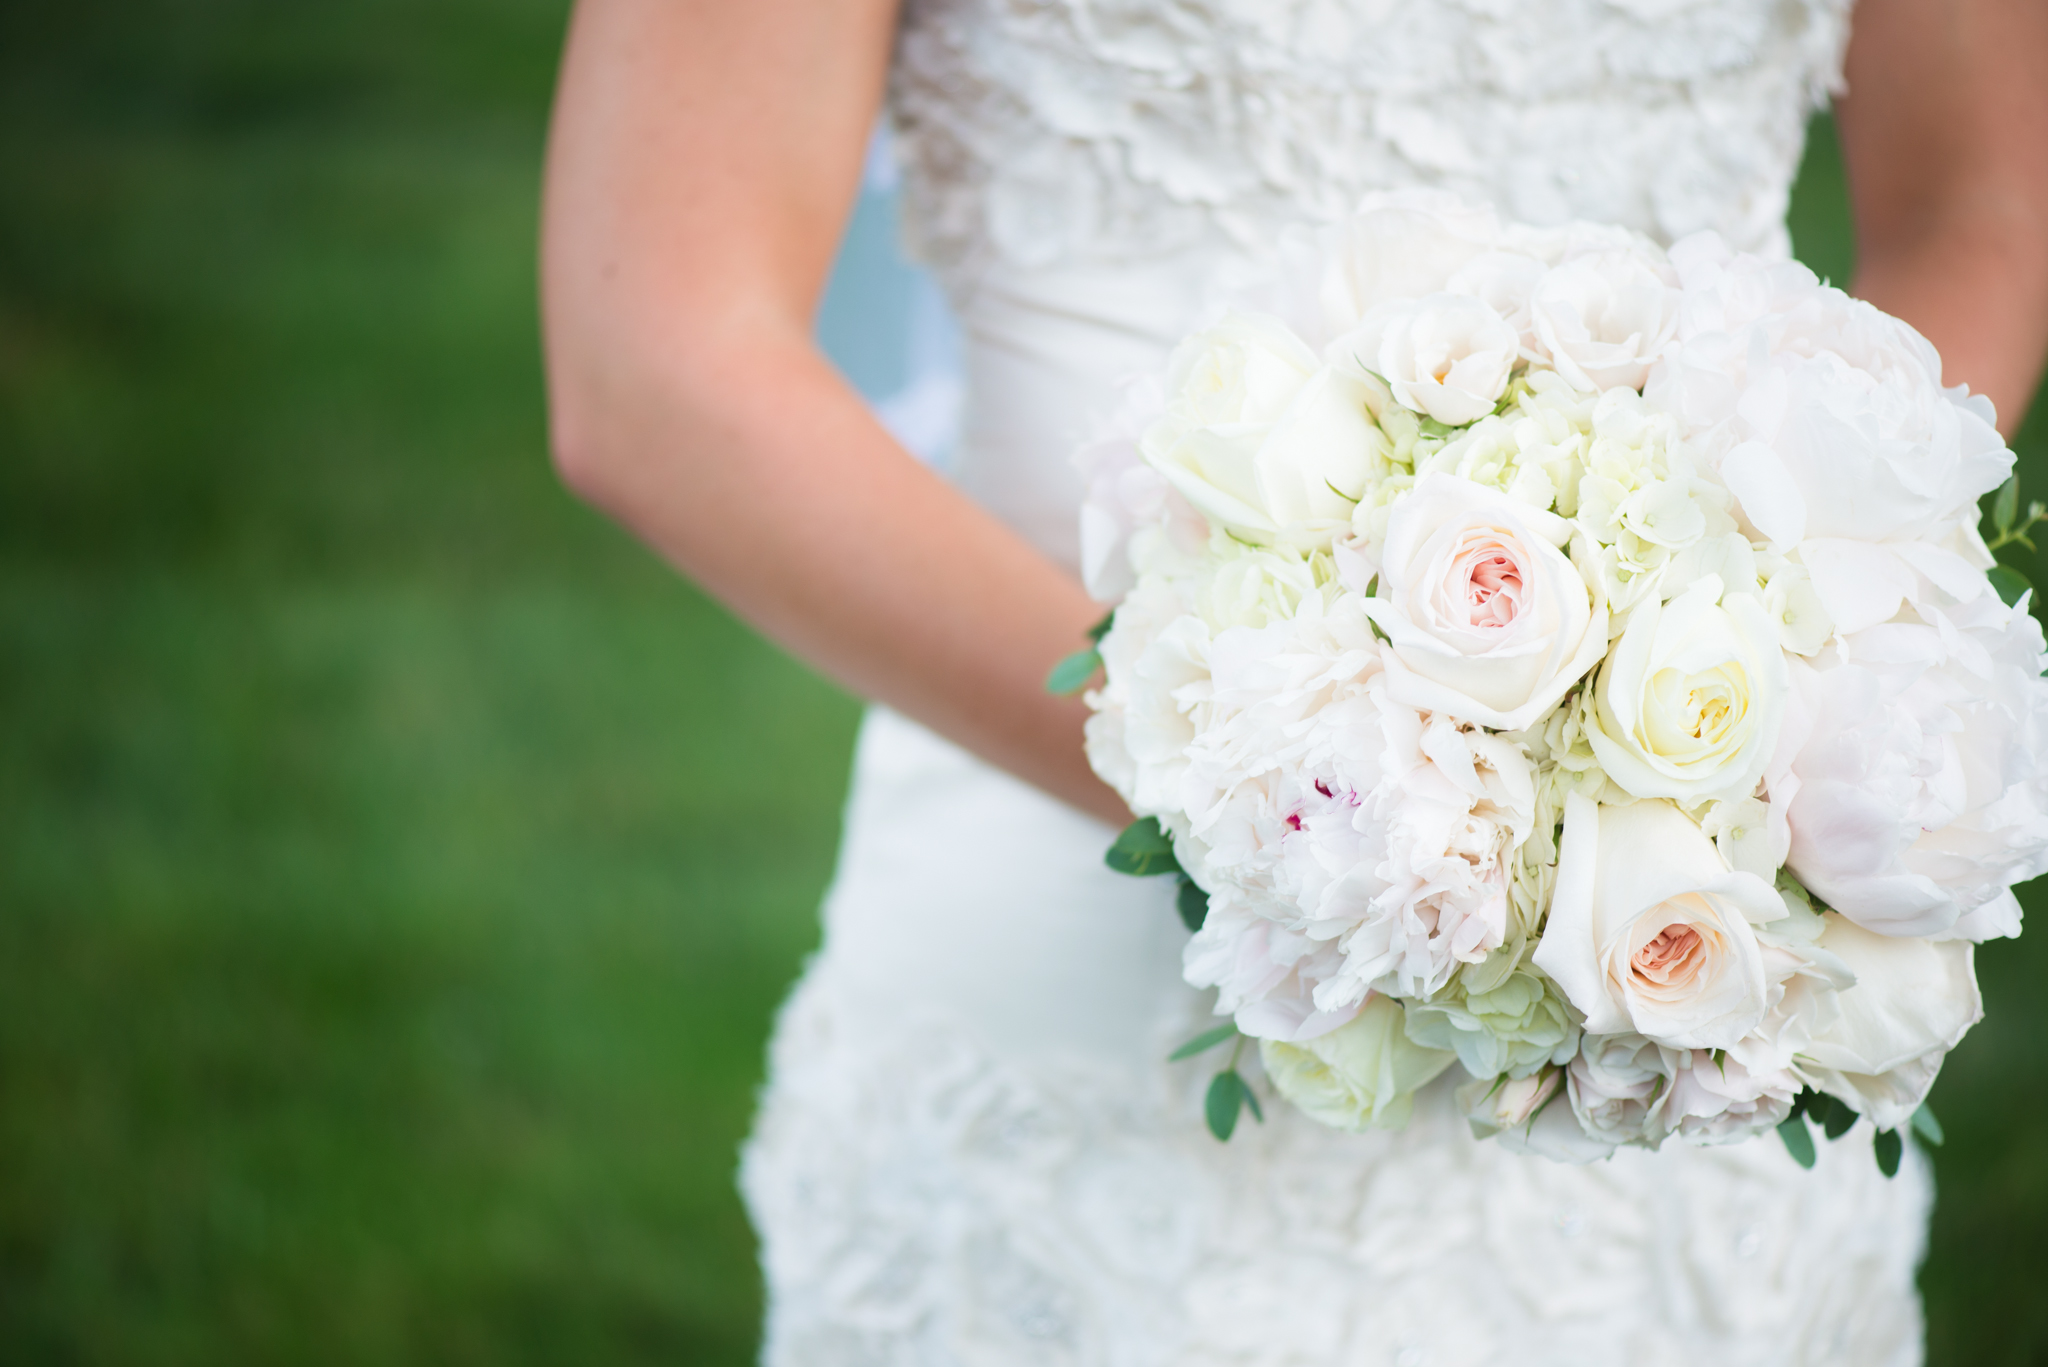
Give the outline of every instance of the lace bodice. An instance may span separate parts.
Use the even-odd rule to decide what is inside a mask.
[[[956,284],[993,264],[1116,263],[1187,251],[1256,252],[1287,224],[1335,217],[1368,191],[1430,184],[1493,203],[1509,217],[1540,224],[1575,217],[1623,223],[1665,241],[1714,227],[1739,248],[1784,253],[1783,217],[1809,111],[1838,82],[1850,0],[1124,0],[910,0],[902,23],[891,102],[907,183],[906,233],[912,248]]]

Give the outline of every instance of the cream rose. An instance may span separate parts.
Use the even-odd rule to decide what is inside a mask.
[[[1560,547],[1570,532],[1565,520],[1516,502],[1500,492],[1453,476],[1430,472],[1392,510],[1379,560],[1379,583],[1366,609],[1389,642],[1389,694],[1409,705],[1502,730],[1521,730],[1541,716],[1598,660],[1606,645],[1608,613]]]
[[[1320,1123],[1344,1130],[1391,1129],[1405,1125],[1411,1112],[1413,1093],[1443,1072],[1457,1058],[1453,1052],[1428,1049],[1411,1042],[1404,1028],[1405,1011],[1398,1001],[1376,993],[1352,1021],[1326,1034],[1297,1043],[1260,1040],[1261,1061],[1280,1094]]]
[[[1170,362],[1165,414],[1146,429],[1138,445],[1142,456],[1186,499],[1213,522],[1249,540],[1267,540],[1304,528],[1324,534],[1344,524],[1384,456],[1385,439],[1372,420],[1368,382],[1322,365],[1305,343],[1278,320],[1247,313],[1230,313],[1212,327],[1183,341]]]
[[[1723,593],[1720,578],[1707,574],[1667,604],[1639,604],[1598,674],[1586,735],[1606,775],[1636,798],[1669,798],[1691,805],[1711,799],[1745,797],[1753,790],[1771,756],[1786,707],[1787,672],[1775,625],[1755,596]]]
[[[1973,945],[1965,940],[1937,941],[1875,934],[1838,915],[1829,915],[1818,945],[1841,960],[1856,977],[1856,985],[1838,993],[1839,1016],[1810,1042],[1797,1060],[1797,1068],[1813,1086],[1847,1101],[1883,1129],[1905,1123],[1925,1098],[1944,1058],[1983,1013],[1973,966]]]
[[[1753,927],[1785,916],[1784,903],[1773,888],[1755,875],[1729,871],[1711,842],[1678,808],[1661,801],[1606,806],[1576,793],[1568,796],[1556,886],[1542,939],[1532,957],[1584,1016],[1588,1035],[1638,1033],[1666,1047],[1711,1049],[1731,1047],[1760,1022],[1767,1005],[1763,959]]]
[[[1395,300],[1371,310],[1353,331],[1335,340],[1325,352],[1336,365],[1350,364],[1384,379],[1398,403],[1448,426],[1464,426],[1490,414],[1505,389],[1519,353],[1519,334],[1488,303],[1470,295],[1436,293],[1417,299]]]

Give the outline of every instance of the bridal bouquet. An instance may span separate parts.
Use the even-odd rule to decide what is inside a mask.
[[[1995,489],[1996,545],[2027,533],[1988,402],[1941,386],[1939,357],[1916,332],[1793,265],[1734,254],[1709,233],[1669,249],[1612,226],[1518,227],[1438,194],[1377,198],[1339,228],[1289,242],[1260,296],[1181,342],[1163,379],[1137,385],[1111,431],[1084,450],[1083,556],[1092,591],[1118,605],[1091,650],[1055,670],[1055,686],[1076,689],[1104,670],[1087,733],[1091,763],[1141,817],[1109,855],[1125,871],[1179,873],[1192,936],[1183,969],[1233,1019],[1181,1052],[1252,1039],[1277,1092],[1317,1120],[1350,1130],[1404,1123],[1415,1091],[1457,1062],[1472,1079],[1457,1094],[1477,1134],[1580,1162],[1628,1145],[1729,1143],[1777,1127],[1800,1162],[1813,1161],[1812,1120],[1833,1136],[1867,1116],[1891,1172],[1908,1122],[1939,1140],[1922,1102],[1945,1055],[1980,1016],[1973,944],[2021,929],[2012,884],[2048,869],[2048,700],[2041,631],[1979,530],[1979,498]],[[1232,1065],[1209,1090],[1209,1121],[1221,1138],[1255,1097]]]

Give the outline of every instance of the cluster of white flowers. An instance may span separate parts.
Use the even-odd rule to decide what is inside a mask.
[[[2012,466],[1984,400],[1941,386],[1939,357],[1910,327],[1786,264],[1732,254],[1710,234],[1670,249],[1608,226],[1525,229],[1436,194],[1372,200],[1342,229],[1291,245],[1265,311],[1232,310],[1180,344],[1163,382],[1137,387],[1121,425],[1085,451],[1084,560],[1097,596],[1118,601],[1088,735],[1092,763],[1142,817],[1156,818],[1209,906],[1184,968],[1252,1038],[1279,1092],[1333,1126],[1400,1124],[1415,1090],[1457,1062],[1475,1131],[1579,1161],[1628,1145],[1730,1142],[1778,1125],[1810,1088],[1893,1130],[1916,1112],[1944,1056],[1979,1017],[1973,943],[2019,932],[2013,884],[2048,869],[2048,702],[2041,630],[1993,590],[1976,504]]]

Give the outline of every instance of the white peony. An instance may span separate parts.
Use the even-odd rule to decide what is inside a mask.
[[[1352,1021],[1333,1031],[1297,1044],[1263,1039],[1260,1044],[1261,1063],[1280,1094],[1319,1122],[1344,1130],[1391,1129],[1405,1125],[1411,1113],[1414,1092],[1442,1073],[1456,1059],[1453,1053],[1427,1049],[1410,1041],[1403,1026],[1403,1007],[1392,998],[1375,994]]]
[[[1434,293],[1418,299],[1393,301],[1379,306],[1366,315],[1357,328],[1332,342],[1327,352],[1334,364],[1349,364],[1384,379],[1398,403],[1448,426],[1463,426],[1490,414],[1506,388],[1520,349],[1517,332],[1485,302],[1469,295]]]
[[[1776,630],[1756,597],[1723,593],[1720,579],[1709,574],[1667,604],[1640,604],[1598,672],[1585,734],[1607,777],[1634,796],[1671,798],[1690,805],[1713,799],[1746,796],[1756,785],[1772,755],[1786,706],[1787,674]]]
[[[1583,1015],[1589,1034],[1639,1033],[1671,1048],[1717,1049],[1732,1046],[1760,1022],[1767,1006],[1764,966],[1753,926],[1783,917],[1783,902],[1771,887],[1753,875],[1728,870],[1708,838],[1684,814],[1667,802],[1651,801],[1619,806],[1596,804],[1576,793],[1568,797],[1556,886],[1546,929],[1532,958]]]
[[[1242,940],[1273,935],[1260,921],[1328,947],[1335,961],[1314,972],[1314,1009],[1335,1014],[1355,1007],[1372,988],[1416,995],[1437,991],[1460,965],[1482,961],[1505,942],[1516,848],[1531,834],[1535,805],[1530,762],[1514,744],[1446,717],[1422,714],[1389,698],[1366,625],[1333,613],[1258,630],[1234,629],[1217,637],[1211,650],[1212,677],[1190,693],[1199,722],[1183,749],[1188,761],[1178,776],[1177,808],[1191,814],[1189,847],[1200,864],[1194,872],[1212,892],[1210,921],[1188,946],[1185,972],[1190,982],[1224,989],[1222,1009],[1235,1011],[1263,990],[1241,975]],[[1240,1012],[1241,1027],[1260,1036],[1276,1028]]]
[[[1404,702],[1504,730],[1520,729],[1539,719],[1599,658],[1606,646],[1606,610],[1561,550],[1570,524],[1481,486],[1433,472],[1422,477],[1393,509],[1379,556],[1379,584],[1367,610],[1390,641],[1390,691]]]
[[[2043,683],[2042,631],[2029,613],[2006,607],[1988,594],[1929,623],[1894,622],[1849,635],[1825,668],[1793,667],[1809,729],[1788,768],[1797,786],[1785,810],[1790,834],[1787,864],[1817,897],[1866,928],[1893,935],[2016,934],[2019,914],[2009,886],[2048,870],[2048,771],[2041,754],[2048,737],[2048,683]]]
[[[1143,456],[1186,500],[1216,524],[1250,540],[1304,537],[1312,541],[1349,522],[1354,505],[1384,464],[1386,441],[1373,422],[1368,383],[1320,364],[1306,344],[1276,319],[1233,312],[1213,326],[1181,342],[1169,365],[1165,413],[1145,430],[1139,444]]]
[[[1679,254],[1689,305],[1680,346],[1647,391],[1715,453],[1712,463],[1754,537],[1803,564],[1819,604],[1835,627],[1849,633],[1892,619],[1902,603],[1936,593],[1966,600],[1983,590],[1970,573],[1991,563],[1975,533],[1976,500],[2003,481],[2012,463],[1983,400],[1941,387],[1939,357],[1911,327],[1785,263],[1768,265],[1699,243]]]
[[[1800,1050],[1797,1068],[1815,1088],[1845,1100],[1884,1130],[1905,1123],[1924,1100],[1944,1058],[1983,1013],[1973,966],[1973,946],[1967,941],[1942,942],[1874,934],[1839,916],[1830,916],[1819,943],[1855,974],[1855,985],[1839,994],[1839,1016]]]
[[[1532,292],[1534,333],[1557,371],[1581,390],[1642,389],[1650,370],[1672,341],[1677,327],[1681,295],[1638,251],[1607,249],[1571,258],[1547,272]]]

